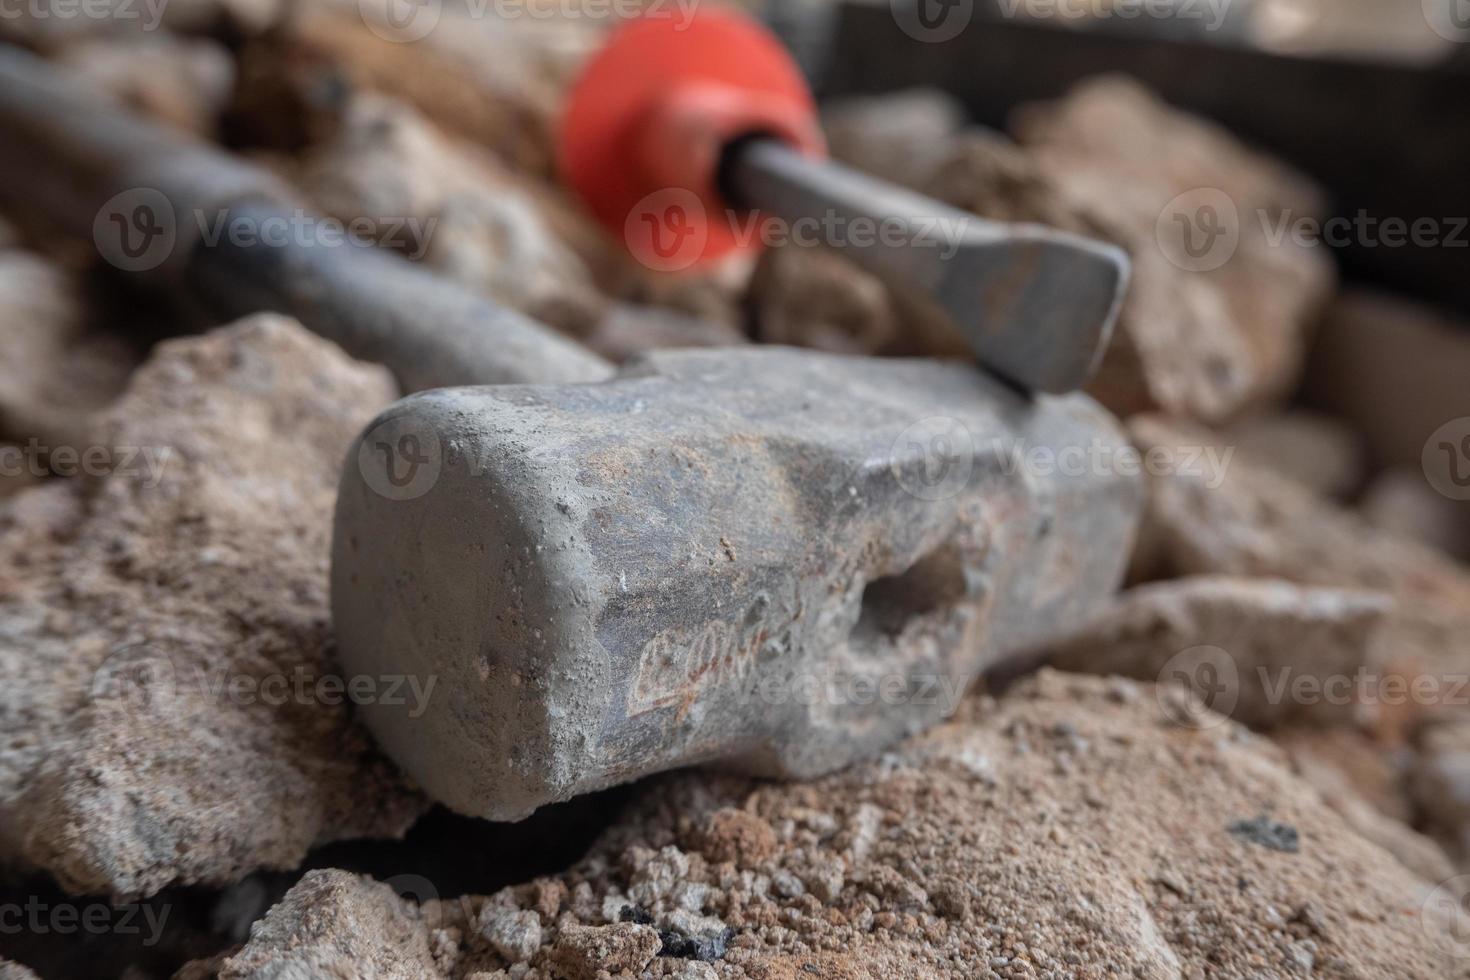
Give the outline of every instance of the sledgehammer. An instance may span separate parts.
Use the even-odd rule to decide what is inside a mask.
[[[646,265],[672,272],[771,240],[826,243],[880,279],[904,302],[906,315],[934,321],[965,338],[982,363],[1029,389],[1063,394],[1086,384],[1104,351],[1128,280],[1129,259],[1116,247],[1045,227],[994,223],[823,159],[824,145],[811,95],[789,54],[759,24],[734,12],[702,11],[686,21],[652,14],[619,28],[575,84],[559,133],[563,176],[600,220]]]
[[[846,765],[948,715],[969,679],[993,659],[1078,627],[1118,586],[1139,510],[1141,484],[1122,469],[1082,461],[1114,459],[1127,445],[1113,418],[1083,395],[1033,397],[965,364],[843,357],[774,347],[653,354],[597,384],[481,387],[428,392],[400,401],[370,426],[348,458],[335,515],[331,592],[340,656],[352,674],[433,679],[435,695],[424,705],[383,702],[362,706],[361,716],[393,758],[434,797],[463,813],[516,820],[544,804],[675,767],[706,763],[766,776],[809,777]]]

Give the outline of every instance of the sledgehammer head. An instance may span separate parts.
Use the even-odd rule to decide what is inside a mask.
[[[331,593],[341,656],[351,674],[408,675],[433,694],[425,702],[369,704],[361,712],[383,746],[431,794],[460,812],[516,820],[544,804],[676,766],[704,763],[762,775],[809,777],[840,767],[946,716],[970,677],[993,658],[1075,628],[1119,584],[1142,495],[1138,480],[1105,463],[1126,445],[1112,418],[1084,396],[1027,398],[969,366],[882,360],[767,349],[656,354],[598,384],[447,389],[405,398],[372,424],[347,459],[336,515]]]

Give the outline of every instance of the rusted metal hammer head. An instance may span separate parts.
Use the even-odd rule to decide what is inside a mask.
[[[351,672],[416,675],[436,693],[424,705],[369,704],[363,716],[390,754],[433,795],[460,812],[516,820],[544,804],[676,766],[710,762],[755,774],[805,777],[830,771],[944,717],[969,678],[994,658],[1075,626],[1118,585],[1141,501],[1138,481],[1105,462],[1126,445],[1113,419],[1083,395],[1031,398],[970,367],[926,361],[885,361],[766,348],[653,355],[598,384],[464,388],[423,393],[398,402],[370,427],[348,458],[336,515],[331,592],[342,657]]]

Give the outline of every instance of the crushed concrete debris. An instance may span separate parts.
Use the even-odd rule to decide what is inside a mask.
[[[883,757],[810,784],[771,784],[693,773],[658,779],[582,862],[565,873],[483,896],[427,903],[406,937],[394,917],[388,940],[363,925],[383,919],[387,894],[361,882],[323,896],[318,886],[299,886],[237,958],[260,971],[224,973],[228,978],[286,976],[329,955],[349,956],[362,980],[423,970],[422,976],[534,980],[593,975],[591,962],[613,975],[658,978],[971,978],[980,964],[996,976],[1297,976],[1308,958],[1322,976],[1465,977],[1439,906],[1425,903],[1432,887],[1355,832],[1289,770],[1280,751],[1227,722],[1205,730],[1174,725],[1145,685],[1043,671],[994,701],[972,700],[955,721]],[[733,930],[724,957],[704,964],[666,956],[657,932],[694,916]],[[540,949],[513,964],[475,926],[487,907],[535,914],[543,931]],[[844,883],[825,896],[776,884],[834,866],[843,869]],[[1227,830],[1221,815],[1244,811],[1251,842]],[[979,758],[987,759],[991,780],[974,777]],[[437,950],[434,970],[424,965],[425,950]]]
[[[158,467],[122,466],[97,478],[57,482],[11,498],[0,516],[0,662],[8,685],[0,714],[0,853],[50,871],[67,887],[80,892],[143,896],[172,883],[227,883],[255,868],[294,868],[311,846],[343,837],[398,834],[424,806],[351,721],[350,707],[333,664],[326,592],[330,515],[343,452],[358,429],[396,394],[385,370],[356,363],[290,320],[260,315],[210,335],[163,344],[94,429],[100,444],[135,447]]]

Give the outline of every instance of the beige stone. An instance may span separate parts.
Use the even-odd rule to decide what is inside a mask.
[[[1380,593],[1297,586],[1282,580],[1197,576],[1150,584],[1123,593],[1114,607],[1074,637],[1047,650],[1047,662],[1062,669],[1189,686],[1209,708],[1258,729],[1304,721],[1330,725],[1350,725],[1366,717],[1371,708],[1354,697],[1353,677],[1378,663],[1380,631],[1393,604]]]
[[[97,37],[66,46],[58,56],[58,63],[67,71],[85,79],[125,107],[205,139],[214,138],[219,117],[229,99],[234,80],[234,64],[227,49],[213,40],[185,38],[160,30],[140,38]]]
[[[352,721],[346,683],[332,663],[327,591],[329,522],[343,455],[358,430],[397,394],[384,369],[353,362],[331,345],[284,318],[262,315],[202,337],[167,342],[137,373],[126,395],[96,424],[101,444],[138,447],[141,454],[97,478],[56,482],[11,498],[0,512],[0,669],[8,685],[0,731],[0,853],[48,869],[71,891],[147,895],[169,884],[224,884],[258,868],[293,869],[311,846],[353,836],[389,836],[401,832],[424,806]]]

